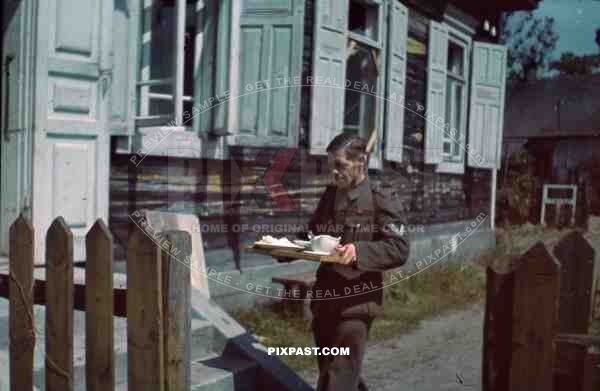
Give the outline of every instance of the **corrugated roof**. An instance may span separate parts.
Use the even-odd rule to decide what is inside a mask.
[[[504,131],[504,138],[527,137],[593,135],[600,132],[600,75],[592,75],[590,76],[562,76],[555,78],[525,82],[507,91]]]

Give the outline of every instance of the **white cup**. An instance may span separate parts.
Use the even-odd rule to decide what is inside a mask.
[[[335,237],[328,235],[320,235],[313,237],[310,241],[310,246],[313,251],[324,252],[330,254],[334,253],[336,246],[341,242],[341,237]]]

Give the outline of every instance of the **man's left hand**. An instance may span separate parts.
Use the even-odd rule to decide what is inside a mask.
[[[338,256],[337,263],[345,265],[351,265],[357,257],[356,247],[351,243],[344,245],[337,245],[336,249]]]

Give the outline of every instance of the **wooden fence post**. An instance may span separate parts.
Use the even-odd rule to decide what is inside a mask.
[[[512,316],[514,281],[514,271],[497,271],[488,266],[487,270],[486,301],[484,323],[484,335],[482,373],[482,390],[487,391],[503,391],[508,390],[508,386],[512,349]]]
[[[110,232],[102,220],[98,219],[92,227],[86,236],[86,266],[85,281],[86,315],[85,319],[86,329],[86,381],[87,391],[105,391],[114,389],[113,297],[113,240]]]
[[[73,270],[73,238],[70,230],[62,217],[57,217],[48,230],[46,240],[46,323],[46,373],[45,378],[47,391],[68,391],[73,389]]]
[[[583,368],[582,391],[595,391],[600,390],[600,348],[596,346],[590,346],[587,351],[584,361]]]
[[[165,320],[164,336],[165,340],[165,367],[166,391],[183,391],[191,389],[191,371],[190,367],[191,357],[191,302],[190,260],[192,248],[190,235],[184,231],[170,231],[162,233],[166,239],[163,246],[163,285]]]
[[[559,270],[560,265],[548,251],[542,242],[539,242],[522,256],[515,271],[513,302],[512,333],[512,343],[513,349],[510,370],[509,390],[539,390],[552,391],[553,385],[553,371],[554,357],[553,340],[557,327],[559,290],[560,277]]]
[[[589,331],[591,317],[592,289],[594,266],[594,250],[580,232],[573,231],[561,239],[554,249],[553,253],[561,264],[560,279],[559,325],[558,333],[574,333],[585,334]]]
[[[33,365],[35,342],[35,325],[33,309],[34,230],[30,222],[21,214],[10,228],[9,270],[10,274],[9,293],[9,304],[10,367],[10,383],[11,391],[33,390]]]
[[[127,256],[127,318],[128,362],[128,391],[164,391],[164,371],[163,308],[162,285],[161,250],[146,232],[136,229],[130,235]]]

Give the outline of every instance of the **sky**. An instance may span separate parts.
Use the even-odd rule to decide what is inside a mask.
[[[577,54],[595,54],[600,53],[600,49],[595,42],[595,29],[600,27],[600,0],[542,0],[534,13],[538,16],[552,16],[555,20],[555,31],[560,35],[552,58],[559,58],[561,53],[567,51],[571,51]]]

